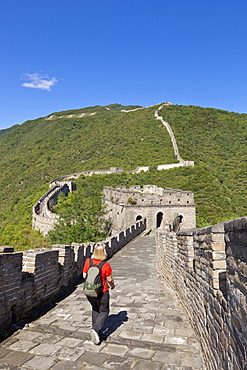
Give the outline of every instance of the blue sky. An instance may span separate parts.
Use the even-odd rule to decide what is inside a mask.
[[[74,0],[0,0],[0,63],[2,74],[0,89],[0,129],[6,128],[18,123],[48,115],[53,112],[99,105],[118,104],[148,106],[168,101],[181,105],[194,105],[217,108],[247,114],[247,0]]]

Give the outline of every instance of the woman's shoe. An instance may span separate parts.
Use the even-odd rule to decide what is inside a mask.
[[[100,339],[98,333],[93,329],[92,328],[91,335],[91,339],[93,343],[97,345],[98,344],[100,344]]]

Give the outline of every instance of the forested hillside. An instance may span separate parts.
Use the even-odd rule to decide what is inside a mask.
[[[118,176],[107,176],[104,180],[96,177],[83,179],[84,184],[94,182],[98,186],[122,184],[153,184],[164,187],[180,188],[194,191],[197,205],[197,221],[199,227],[229,219],[246,215],[247,204],[246,185],[246,157],[245,153],[247,137],[246,131],[247,115],[191,106],[164,106],[160,113],[170,125],[175,135],[180,153],[183,159],[195,162],[195,167],[181,168],[165,171],[155,171],[157,165],[176,162],[170,138],[165,128],[153,115],[158,106],[135,110],[127,113],[120,110],[139,109],[138,105],[126,107],[116,104],[105,107],[99,106],[57,113],[18,125],[8,130],[0,130],[0,165],[1,171],[0,226],[1,234],[0,239],[1,245],[10,245],[21,248],[49,245],[49,241],[31,229],[31,207],[48,188],[50,181],[59,176],[91,169],[107,169],[111,167],[123,167],[126,171],[141,166],[151,166],[151,172],[135,175],[124,174]]]
[[[173,106],[162,109],[161,113],[165,119],[170,123],[177,141],[181,156],[183,157],[191,156],[197,165],[202,164],[216,179],[222,186],[225,191],[225,195],[232,203],[236,203],[238,211],[241,215],[246,215],[247,211],[247,193],[246,189],[247,179],[247,157],[246,153],[247,141],[247,115],[230,112],[214,109],[196,107],[190,106],[186,107],[182,106]]]

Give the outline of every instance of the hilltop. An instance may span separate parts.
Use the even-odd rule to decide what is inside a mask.
[[[25,122],[10,129],[0,131],[0,162],[1,174],[0,217],[1,245],[14,245],[31,246],[46,245],[46,240],[31,229],[31,208],[40,196],[48,189],[50,181],[57,177],[71,173],[95,169],[107,169],[111,167],[123,167],[126,171],[141,166],[150,166],[152,170],[148,173],[132,176],[121,176],[118,181],[129,183],[152,184],[164,187],[180,188],[194,191],[197,205],[197,215],[198,227],[246,215],[247,206],[246,185],[246,136],[247,115],[207,108],[171,105],[162,107],[160,113],[170,125],[176,138],[181,157],[185,160],[195,161],[195,168],[181,168],[165,171],[156,171],[157,165],[177,162],[169,134],[161,123],[155,119],[154,114],[159,105],[146,108],[138,106],[123,106],[119,104],[114,104],[104,107],[98,106],[53,113],[48,116]],[[104,185],[113,185],[117,182],[109,177],[104,180],[97,180]]]

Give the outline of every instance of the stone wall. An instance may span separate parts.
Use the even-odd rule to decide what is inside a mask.
[[[110,169],[108,170],[89,170],[75,173],[67,175],[61,176],[51,181],[50,186],[52,187],[56,185],[61,183],[61,180],[65,182],[70,179],[77,179],[81,176],[89,176],[98,175],[117,174],[121,173],[124,171],[122,167],[110,167]],[[149,171],[149,166],[140,166],[142,167],[138,167],[133,170],[127,171],[126,172],[134,174],[142,172],[142,171],[145,172]]]
[[[76,189],[75,183],[71,181],[66,182],[61,182],[53,187],[46,193],[41,197],[33,207],[32,214],[32,226],[34,230],[39,230],[45,237],[49,232],[49,231],[53,229],[59,217],[59,216],[51,211],[52,207],[57,204],[57,199],[59,195],[63,193],[66,195]]]
[[[59,292],[77,278],[81,273],[85,259],[90,256],[94,248],[94,243],[79,244],[75,243],[70,246],[64,245],[54,245],[52,249],[37,249],[19,252],[14,252],[14,248],[8,247],[0,247],[0,329],[6,329],[22,315],[28,312]],[[106,245],[107,254],[109,258],[113,255],[131,240],[145,230],[146,226],[145,219],[128,228],[123,231],[118,235],[104,241]]]
[[[194,166],[194,161],[180,161],[182,162],[170,164],[158,165],[157,170],[166,170],[174,168],[189,166]]]
[[[200,229],[190,229],[176,233],[157,230],[156,237],[157,258],[156,262],[158,271],[174,290],[182,302],[201,341],[207,364],[209,370],[242,370],[246,368],[247,356],[247,217],[226,222]]]
[[[117,232],[128,225],[133,224],[137,219],[146,218],[147,222],[147,228],[152,230],[158,227],[163,228],[178,215],[180,216],[180,229],[184,229],[190,227],[195,227],[196,223],[196,207],[194,203],[194,194],[190,191],[185,191],[178,189],[174,189],[168,188],[164,189],[153,185],[145,185],[142,187],[138,185],[130,186],[128,189],[124,186],[117,186],[116,188],[104,187],[103,197],[104,203],[108,212],[106,216],[110,221],[112,225],[112,229],[113,233]]]
[[[142,187],[136,184],[128,189],[124,186],[119,186],[115,188],[105,187],[104,192],[103,199],[108,211],[107,218],[111,222],[112,226],[111,233],[116,234],[138,220],[147,218],[147,227],[150,229],[162,228],[165,224],[178,215],[180,216],[180,228],[183,229],[190,227],[195,227],[196,221],[196,213],[193,192],[168,188],[164,189],[153,185],[145,185]],[[56,204],[58,196],[63,192],[65,194],[76,189],[76,184],[71,181],[57,181],[54,186],[43,196],[40,198],[33,208],[32,217],[32,225],[34,230],[38,230],[45,236],[53,229],[58,219],[58,215],[50,211],[52,206]],[[121,168],[115,168],[115,170],[121,171]]]

